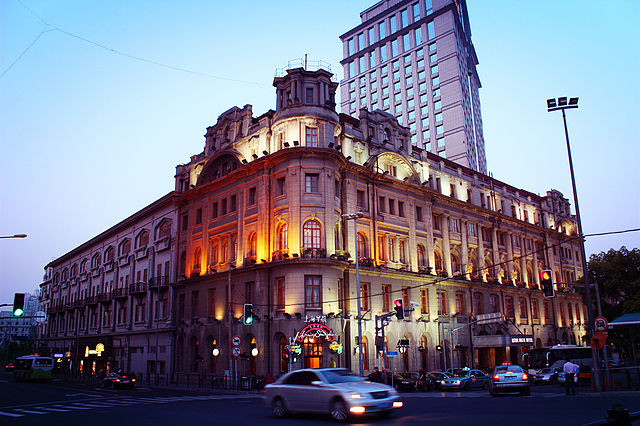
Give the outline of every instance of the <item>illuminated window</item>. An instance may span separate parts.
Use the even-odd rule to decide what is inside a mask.
[[[465,297],[464,293],[460,292],[456,292],[456,313],[462,315],[466,313],[465,304]]]
[[[306,146],[309,147],[318,147],[318,128],[316,127],[306,127]],[[318,191],[313,191],[316,192]]]
[[[361,308],[365,312],[369,310],[370,302],[370,283],[362,282],[361,281],[360,285]]]
[[[278,246],[280,251],[286,251],[288,248],[288,224],[284,224],[280,226],[279,233]]]
[[[505,314],[507,318],[515,319],[514,310],[513,299],[510,297],[505,297],[504,304],[505,302]]]
[[[440,291],[442,292],[438,292],[438,315],[447,315],[446,293],[445,291],[444,291]]]
[[[410,297],[409,293],[410,289],[409,287],[402,287],[402,295],[403,303],[405,307],[408,307],[410,302]]]
[[[390,310],[391,289],[391,285],[385,284],[387,285],[382,285],[383,310],[381,311],[385,312],[389,312]]]
[[[358,233],[358,239],[357,243],[358,249],[358,257],[361,258],[369,258],[368,254],[366,236],[362,233]]]
[[[443,265],[442,258],[439,252],[438,251],[434,251],[434,257],[435,269],[436,273],[439,273],[443,271]]]
[[[319,174],[306,174],[305,177],[305,192],[308,193],[317,193],[318,191]]]
[[[527,306],[526,300],[524,298],[520,298],[519,301],[519,316],[522,322],[527,321],[528,321],[528,317]]]
[[[473,303],[474,313],[476,316],[482,314],[483,314],[482,298],[482,294],[480,293],[474,293],[473,296]]]
[[[280,277],[276,279],[276,309],[283,310],[284,310],[285,306],[285,279],[284,277]]]
[[[424,289],[426,290],[420,290],[421,302],[421,314],[428,314],[428,290]]]
[[[426,267],[425,249],[423,245],[418,243],[417,248],[417,254],[418,266],[421,267]]]
[[[257,235],[254,231],[249,235],[248,240],[248,249],[247,256],[252,259],[255,259],[257,254]]]
[[[316,220],[309,220],[304,224],[303,229],[303,244],[304,248],[321,248],[321,228],[320,223]]]

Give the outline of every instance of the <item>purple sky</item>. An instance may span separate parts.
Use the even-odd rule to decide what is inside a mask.
[[[28,239],[0,239],[0,303],[11,303],[15,291],[34,291],[42,281],[43,266],[172,190],[175,167],[203,149],[205,129],[226,109],[251,103],[256,117],[274,106],[275,95],[271,85],[275,69],[285,67],[288,61],[309,54],[310,59],[327,61],[341,79],[341,46],[338,36],[359,23],[359,13],[374,2],[327,0],[311,7],[296,1],[219,2],[30,0],[3,0],[0,20],[0,143],[1,179],[0,236],[26,232]],[[480,93],[489,171],[498,179],[538,194],[557,188],[573,202],[561,115],[546,113],[545,99],[560,96],[580,96],[580,108],[567,114],[585,234],[640,228],[638,184],[640,71],[639,38],[640,3],[632,0],[602,1],[577,0],[524,2],[508,0],[468,0],[473,41],[480,61],[478,69],[483,86]],[[588,254],[622,246],[640,247],[640,232],[586,238]],[[185,72],[114,53],[85,40],[137,57],[190,71]]]

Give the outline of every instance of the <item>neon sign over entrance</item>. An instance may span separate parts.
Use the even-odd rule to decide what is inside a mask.
[[[327,326],[323,324],[315,323],[310,323],[298,332],[294,340],[298,342],[302,343],[305,337],[324,337],[327,341],[332,342],[336,340],[336,337],[333,331]]]

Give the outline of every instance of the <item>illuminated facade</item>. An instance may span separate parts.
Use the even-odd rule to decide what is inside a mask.
[[[396,370],[440,369],[451,365],[449,349],[454,345],[454,365],[489,367],[505,360],[518,361],[521,345],[541,346],[558,342],[580,343],[584,334],[584,306],[572,287],[580,269],[574,223],[567,200],[555,190],[543,197],[513,187],[413,146],[410,129],[399,125],[395,117],[382,111],[360,110],[359,119],[335,112],[336,85],[328,71],[297,68],[275,78],[276,108],[254,118],[251,105],[227,109],[206,132],[204,151],[176,168],[175,192],[48,265],[43,291],[52,316],[45,334],[50,347],[70,347],[74,339],[111,337],[115,356],[122,353],[122,338],[139,349],[129,357],[133,372],[153,372],[155,325],[159,327],[170,372],[217,376],[267,374],[277,376],[292,368],[342,366],[358,370],[356,296],[360,291],[362,305],[364,370],[368,372],[402,341],[407,341],[395,363]],[[112,270],[85,267],[86,279],[63,279],[64,270],[115,249],[114,265],[120,263],[120,245],[128,238],[131,242],[129,261]],[[415,310],[402,321],[393,320],[386,328],[387,346],[376,362],[374,316],[392,311],[394,299],[402,299],[406,307],[415,301]],[[82,336],[69,334],[69,316],[78,322],[78,312],[103,314],[121,309],[129,315],[125,327],[81,324]],[[544,299],[539,287],[539,271],[552,268],[559,293],[552,299]],[[167,300],[168,312],[159,323],[151,319],[158,300]],[[138,235],[144,228],[149,234],[144,257],[138,261]],[[123,270],[131,277],[128,295],[116,297]],[[474,321],[479,315],[500,312],[500,322],[478,325]],[[254,322],[244,325],[243,304],[253,305]],[[162,276],[169,276],[166,292],[150,284]],[[168,239],[159,238],[158,228],[169,220]],[[135,321],[136,307],[143,303],[144,321]],[[358,220],[344,220],[343,214],[363,212]],[[356,254],[360,270],[359,287],[354,274]],[[144,291],[131,294],[131,285],[141,285]],[[94,300],[106,291],[111,300]],[[435,351],[443,342],[447,354]],[[156,245],[165,240],[163,252]]]
[[[479,93],[481,85],[476,66],[478,62],[473,44],[465,0],[382,0],[361,13],[361,24],[342,35],[344,78],[341,84],[341,111],[355,116],[361,107],[371,110],[380,109],[393,115],[411,130],[412,144],[486,175],[487,169]]]

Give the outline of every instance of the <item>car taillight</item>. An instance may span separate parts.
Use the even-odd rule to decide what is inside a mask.
[[[523,380],[528,380],[528,376],[527,374],[523,374],[522,377]]]
[[[130,380],[133,382],[134,382],[137,380],[134,378]]]
[[[120,379],[115,379],[115,382],[120,382]]]
[[[500,380],[499,375],[498,376],[497,374],[493,376],[493,380],[496,382],[498,382]]]

